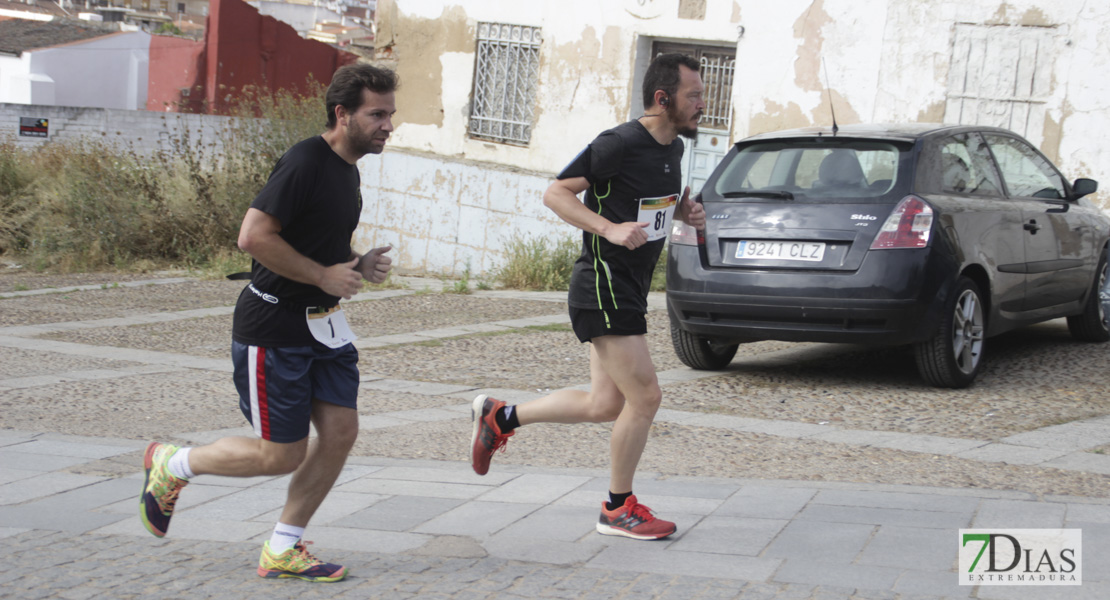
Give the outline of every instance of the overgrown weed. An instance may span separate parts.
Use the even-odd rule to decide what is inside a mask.
[[[493,271],[494,280],[505,288],[526,290],[559,291],[568,290],[574,263],[580,254],[580,241],[576,238],[569,238],[556,242],[544,238],[515,235],[506,243],[504,252],[506,257],[505,263]],[[667,249],[666,245],[654,269],[650,287],[651,291],[665,291]]]
[[[313,84],[309,95],[252,88],[238,92],[226,130],[220,133],[220,147],[204,143],[188,129],[173,132],[167,149],[146,155],[105,138],[88,137],[73,141],[53,141],[28,150],[9,140],[0,140],[0,253],[17,256],[32,269],[65,272],[111,269],[134,271],[170,266],[224,274],[249,268],[249,259],[235,248],[238,230],[247,207],[264,184],[277,159],[294,143],[323,131],[324,115],[323,85]]]
[[[574,263],[580,253],[580,242],[575,238],[553,241],[546,238],[521,235],[513,235],[504,246],[506,262],[494,270],[493,277],[495,281],[505,288],[527,290],[554,291],[568,289]]]

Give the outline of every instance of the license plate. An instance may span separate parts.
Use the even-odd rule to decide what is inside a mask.
[[[818,262],[822,260],[826,244],[815,242],[786,242],[739,240],[737,244],[735,259],[768,259]]]

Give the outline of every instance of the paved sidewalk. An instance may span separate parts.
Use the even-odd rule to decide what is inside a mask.
[[[141,472],[121,478],[94,475],[102,461],[141,462],[142,442],[0,430],[0,538],[4,539],[0,585],[6,598],[282,598],[286,597],[401,598],[936,598],[1110,598],[1110,576],[1103,567],[1110,550],[1110,503],[1073,498],[1034,499],[1023,493],[875,485],[638,476],[637,491],[656,510],[678,523],[679,532],[668,541],[644,542],[601,536],[592,531],[608,475],[597,471],[496,467],[485,478],[474,475],[465,463],[353,458],[315,519],[309,535],[326,559],[347,564],[352,572],[347,581],[331,585],[259,580],[253,571],[261,541],[268,536],[283,499],[284,478],[235,479],[200,475],[183,492],[167,538],[159,541],[144,531],[137,514]],[[959,586],[956,571],[958,528],[1082,528],[1085,560],[1082,587],[1028,588]]]
[[[183,492],[167,538],[149,536],[137,518],[144,441],[0,429],[0,580],[0,598],[166,598],[644,598],[891,599],[974,598],[1003,600],[1029,598],[1103,599],[1110,597],[1110,499],[1057,496],[1039,498],[1020,492],[885,485],[663,476],[640,472],[635,492],[663,517],[677,522],[679,530],[670,540],[643,542],[597,535],[593,530],[609,473],[582,469],[541,469],[494,463],[490,475],[477,477],[464,462],[353,457],[307,532],[323,559],[348,565],[352,575],[336,584],[260,580],[254,572],[262,541],[269,535],[284,499],[285,478],[240,479],[198,476]],[[1110,474],[1110,457],[1083,451],[1110,442],[1110,418],[1104,417],[1031,431],[996,442],[844,429],[831,426],[663,410],[659,421],[958,457],[988,463],[1000,461]],[[0,349],[39,356],[128,361],[110,366],[16,376],[0,368],[0,392],[130,377],[138,373],[229,373],[230,362],[180,354],[45,340],[34,336],[57,331],[169,321],[227,314],[228,307],[27,326],[0,327]],[[956,569],[960,528],[1079,528],[1083,534],[1083,586],[960,586]],[[383,378],[367,373],[361,388],[448,398],[447,406],[377,413],[359,418],[363,430],[403,427],[419,422],[469,420],[469,398],[486,391],[462,386]],[[437,338],[563,322],[563,316],[480,323],[360,340],[362,347],[419,342]],[[229,434],[251,435],[245,428],[181,432],[179,437],[201,444]],[[662,385],[715,375],[676,368],[659,374]],[[537,395],[536,391],[496,390],[498,396],[518,402]],[[505,293],[501,297],[561,301],[562,295]],[[0,411],[20,410],[0,394]],[[386,290],[373,297],[412,293]],[[771,353],[760,360],[789,360]]]

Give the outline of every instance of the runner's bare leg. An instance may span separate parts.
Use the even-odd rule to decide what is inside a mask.
[[[294,472],[289,485],[287,500],[280,519],[281,523],[301,527],[305,527],[331,489],[341,472],[358,434],[358,415],[355,409],[318,401],[313,402],[312,420],[318,437],[310,443],[306,458]]]

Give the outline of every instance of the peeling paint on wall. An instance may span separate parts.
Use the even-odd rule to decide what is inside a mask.
[[[706,16],[706,0],[679,0],[678,15],[679,19],[704,20]]]
[[[808,9],[794,22],[794,37],[803,40],[797,51],[794,65],[795,71],[795,83],[802,90],[818,91],[823,90],[824,86],[821,82],[820,72],[823,44],[824,40],[822,28],[833,21],[829,14],[823,9],[824,0],[815,0]]]
[[[943,123],[946,109],[946,101],[940,100],[927,106],[920,111],[915,120],[919,123]]]
[[[829,92],[822,95],[822,101],[813,109],[811,122],[815,125],[831,126],[833,113],[835,111],[837,125],[862,123],[860,117],[845,97],[835,90],[829,90]],[[829,99],[831,95],[832,101],[831,109]]]
[[[443,87],[443,69],[440,56],[448,52],[474,52],[474,29],[468,25],[468,16],[461,6],[452,6],[444,9],[440,18],[434,19],[407,16],[400,10],[387,9],[386,14],[392,16],[392,22],[387,25],[390,38],[399,49],[392,54],[401,83],[396,95],[398,108],[397,123],[443,126],[444,110],[442,95]]]
[[[740,7],[739,3],[734,1],[732,5],[732,14],[730,20],[731,23],[740,23],[741,17]]]
[[[606,97],[606,104],[613,112],[613,123],[623,122],[629,110],[628,83],[618,69],[627,52],[620,28],[613,26],[607,27],[601,39],[597,37],[597,32],[592,26],[588,26],[581,32],[581,38],[557,45],[551,55],[552,71],[563,73],[577,73],[577,82],[567,102],[566,112],[572,112],[583,77],[596,81],[611,82],[611,84],[603,84],[599,89]],[[537,105],[536,110],[536,120],[538,123],[543,105]],[[583,67],[588,64],[588,71]]]
[[[1045,113],[1042,133],[1043,139],[1040,146],[1041,151],[1053,162],[1059,164],[1059,156],[1063,129],[1062,125],[1067,116],[1072,111],[1065,101],[1063,109],[1063,114],[1059,122],[1056,121],[1051,113]]]
[[[986,20],[986,24],[993,25],[1018,25],[1023,26],[1046,27],[1054,26],[1056,24],[1038,7],[1033,7],[1019,14],[1017,9],[1008,3],[1002,3],[994,14]]]
[[[752,115],[749,136],[772,131],[809,126],[811,123],[798,104],[791,102],[785,106],[765,99],[763,112]]]

